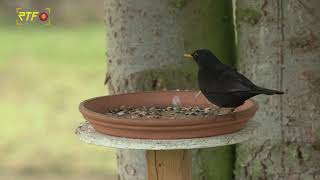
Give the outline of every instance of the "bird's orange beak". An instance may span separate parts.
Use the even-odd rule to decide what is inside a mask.
[[[191,54],[187,53],[185,53],[184,56],[185,57],[189,59],[187,60],[192,59],[193,59],[193,56]]]

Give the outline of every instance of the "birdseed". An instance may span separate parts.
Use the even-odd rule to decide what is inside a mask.
[[[106,113],[107,114],[118,117],[123,117],[135,119],[138,119],[142,117],[146,117],[148,119],[158,119],[162,118],[173,119],[184,119],[197,116],[204,117],[220,115],[230,113],[231,109],[229,108],[221,108],[213,106],[214,107],[182,107],[176,106],[154,107],[129,107],[121,106],[116,108],[108,110]]]

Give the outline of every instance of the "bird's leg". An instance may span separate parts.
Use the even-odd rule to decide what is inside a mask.
[[[235,121],[236,119],[236,115],[235,117],[236,113],[235,115],[235,109],[237,108],[233,107],[232,107],[230,111],[232,116],[233,116],[233,120]]]
[[[235,113],[236,108],[235,107],[229,108],[222,107],[218,107],[217,111],[218,109],[218,111],[222,111],[222,112],[227,114],[231,114],[233,120],[236,120],[236,111]]]

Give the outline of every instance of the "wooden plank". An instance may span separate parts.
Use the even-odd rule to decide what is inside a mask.
[[[147,174],[148,180],[191,180],[192,154],[190,150],[163,150],[157,151],[149,150],[146,152],[147,166]]]

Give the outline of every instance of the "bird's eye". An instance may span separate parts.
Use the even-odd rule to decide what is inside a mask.
[[[199,55],[196,53],[194,53],[193,56],[194,58],[198,58]]]

